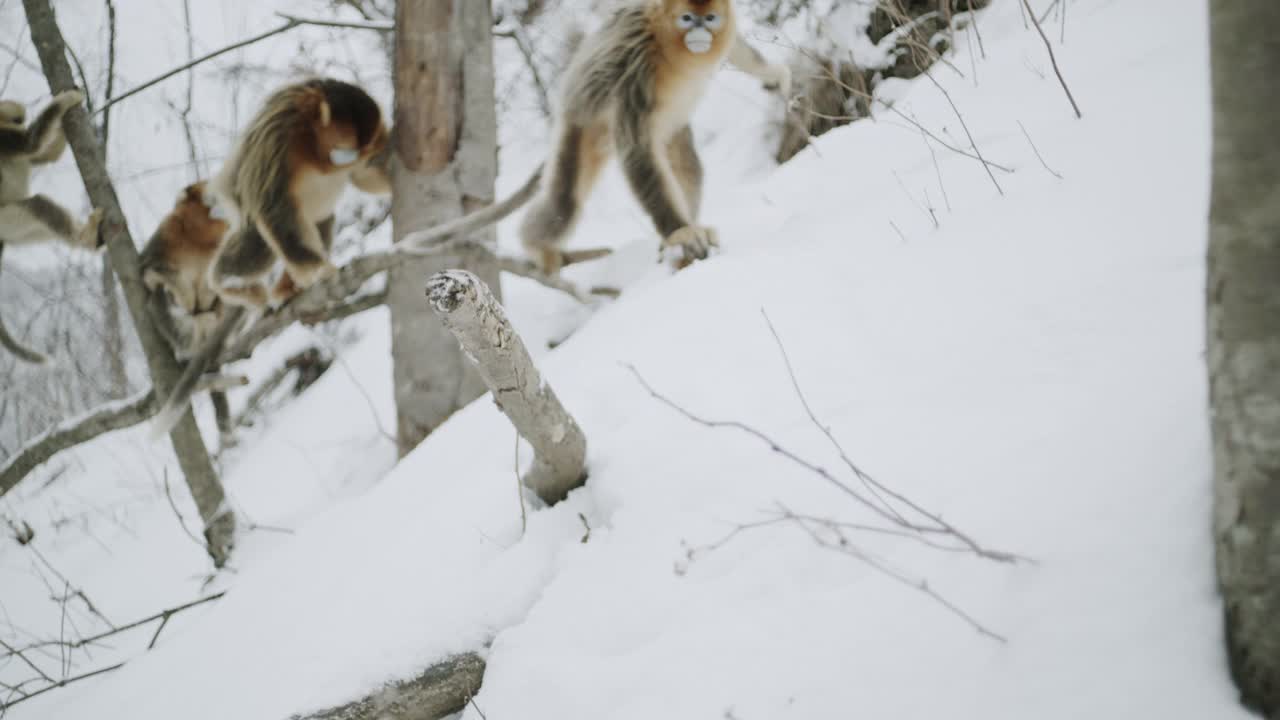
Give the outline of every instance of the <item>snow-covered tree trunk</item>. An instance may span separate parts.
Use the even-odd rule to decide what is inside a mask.
[[[551,388],[544,383],[525,346],[505,315],[503,307],[480,279],[466,271],[446,271],[432,277],[427,286],[427,295],[432,308],[456,338],[465,355],[473,361],[496,403],[512,422],[519,434],[533,446],[535,453],[533,464],[523,481],[546,503],[555,504],[585,481],[586,439],[576,421],[565,409]]]
[[[1218,577],[1225,606],[1228,649],[1232,671],[1245,703],[1271,718],[1280,718],[1280,129],[1280,92],[1280,4],[1272,0],[1212,0],[1210,4],[1213,101],[1213,160],[1208,289],[1208,355],[1214,449],[1215,527]]]
[[[150,321],[146,308],[146,292],[138,268],[138,253],[104,162],[101,148],[87,114],[77,107],[66,114],[64,121],[67,137],[93,206],[103,211],[102,228],[112,266],[119,280],[149,367],[154,388],[163,397],[179,378],[181,370],[168,345]],[[189,408],[170,434],[174,450],[192,496],[203,520],[208,551],[216,566],[221,567],[227,561],[234,539],[235,525],[234,514],[226,510],[224,492],[193,415]],[[67,56],[67,48],[48,0],[23,0],[32,38],[51,89],[54,93],[75,87]]]
[[[394,60],[395,86],[395,157],[392,161],[395,185],[392,215],[395,239],[456,217],[493,201],[497,166],[497,142],[492,45],[492,15],[489,0],[400,0],[397,4]],[[398,449],[404,455],[454,412],[483,393],[483,384],[465,361],[450,335],[430,312],[424,311],[421,292],[424,279],[440,269],[461,267],[473,271],[493,287],[498,287],[498,265],[490,252],[464,251],[401,264],[389,273],[388,299],[391,315]],[[496,243],[492,230],[482,239]]]
[[[477,654],[470,653],[449,658],[424,670],[418,677],[389,684],[381,690],[371,695],[341,706],[302,716],[295,715],[291,720],[440,720],[464,709],[479,690],[485,670],[485,661]]]

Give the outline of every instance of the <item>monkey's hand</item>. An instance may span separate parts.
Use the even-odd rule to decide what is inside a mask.
[[[792,84],[792,75],[789,66],[782,64],[770,65],[768,76],[764,82],[764,88],[769,91],[776,92],[785,100],[789,101],[791,96]]]
[[[73,89],[64,91],[59,93],[53,98],[53,102],[65,111],[81,103],[85,100],[85,96],[82,91]]]
[[[105,239],[101,233],[101,222],[103,214],[102,210],[96,209],[90,215],[75,237],[76,244],[86,249],[95,250],[102,248],[105,244]]]
[[[718,235],[716,230],[708,226],[688,225],[674,232],[663,241],[662,250],[669,248],[681,248],[683,252],[683,260],[679,262],[680,268],[695,260],[705,259],[713,248],[719,248]]]

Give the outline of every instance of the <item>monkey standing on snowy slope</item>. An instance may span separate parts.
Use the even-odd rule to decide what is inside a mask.
[[[542,270],[555,274],[564,262],[563,244],[572,230],[603,166],[616,152],[631,189],[663,237],[662,247],[682,247],[686,260],[703,258],[718,243],[715,229],[696,223],[701,199],[702,170],[688,121],[723,60],[761,79],[767,87],[789,96],[791,79],[788,67],[769,63],[739,35],[732,0],[634,0],[616,12],[601,30],[586,39],[570,64],[563,89],[552,155],[515,195],[491,207],[407,238],[408,245],[423,245],[448,236],[469,234],[500,220],[537,195],[520,228],[522,243]]]
[[[688,122],[717,69],[725,59],[787,95],[791,76],[786,66],[769,64],[739,34],[732,0],[645,0],[620,9],[600,32],[588,38],[570,65],[562,101],[555,148],[541,195],[525,217],[520,232],[524,246],[546,271],[559,270],[560,247],[570,233],[606,160],[616,151],[630,187],[663,238],[662,247],[683,247],[686,258],[703,258],[718,243],[715,229],[696,223],[701,201],[702,170]]]

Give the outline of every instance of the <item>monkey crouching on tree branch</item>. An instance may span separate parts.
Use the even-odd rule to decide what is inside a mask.
[[[243,318],[245,308],[258,309],[280,303],[337,271],[330,261],[335,207],[348,183],[370,194],[390,194],[391,183],[387,170],[389,147],[387,130],[377,103],[359,86],[323,77],[286,86],[269,96],[238,141],[232,156],[209,186],[218,215],[226,217],[230,227],[213,256],[207,275],[208,285],[223,303],[233,306],[219,318],[217,331],[208,336],[195,352],[155,421],[153,434],[164,434],[177,422],[204,373],[214,365],[227,338]],[[274,283],[270,277],[278,263],[283,268]]]
[[[54,162],[64,153],[67,143],[61,120],[67,111],[84,100],[83,92],[71,90],[58,93],[28,127],[25,123],[26,113],[22,104],[11,101],[0,101],[0,247],[60,241],[74,247],[96,249],[102,245],[99,233],[100,211],[94,211],[83,224],[59,204],[44,195],[30,195],[30,180],[32,168]],[[44,356],[18,344],[0,324],[0,344],[22,360],[34,363],[44,362]]]
[[[332,218],[337,203],[348,182],[369,193],[390,194],[391,184],[383,160],[388,137],[379,106],[362,88],[333,79],[314,79],[285,87],[270,96],[242,135],[234,153],[210,187],[233,226],[213,262],[209,277],[213,289],[227,303],[258,308],[281,302],[336,271],[330,261]],[[284,271],[273,285],[267,281],[278,260]]]
[[[209,337],[223,315],[223,304],[208,282],[209,269],[230,225],[214,208],[214,202],[204,180],[184,188],[173,208],[150,238],[140,254],[141,278],[148,291],[148,311],[157,328],[169,343],[178,358],[186,358]]]
[[[682,247],[686,260],[704,258],[718,242],[715,229],[697,223],[701,196],[702,170],[688,122],[717,69],[724,59],[786,95],[791,87],[788,67],[769,64],[739,34],[732,0],[637,0],[618,10],[601,31],[586,39],[567,70],[552,156],[544,165],[541,193],[524,218],[519,232],[525,248],[545,271],[556,272],[563,257],[561,246],[573,228],[603,166],[616,153],[630,187],[663,239],[662,247]]]

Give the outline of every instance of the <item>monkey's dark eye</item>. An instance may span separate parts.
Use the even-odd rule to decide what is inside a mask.
[[[716,30],[722,25],[722,20],[720,16],[714,13],[706,15],[703,19],[705,27],[712,30]]]
[[[696,22],[695,16],[691,13],[684,13],[677,19],[677,27],[684,30],[688,30],[695,26]]]

